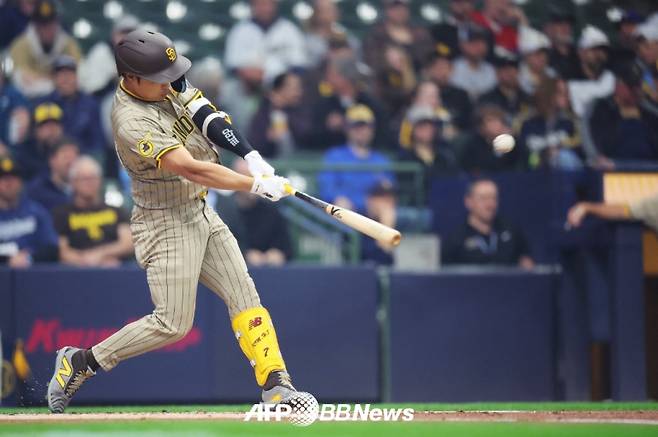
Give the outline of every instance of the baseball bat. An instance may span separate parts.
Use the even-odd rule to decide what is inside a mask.
[[[401,237],[401,233],[396,230],[364,216],[348,209],[339,207],[314,197],[296,189],[290,185],[286,185],[286,191],[290,194],[322,210],[327,214],[340,221],[346,225],[378,241],[392,246],[396,246],[400,243]]]

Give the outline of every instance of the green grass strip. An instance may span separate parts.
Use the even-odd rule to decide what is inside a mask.
[[[408,403],[372,404],[384,408],[413,408],[417,411],[489,411],[508,410],[531,411],[621,411],[658,410],[658,402],[547,402],[543,403]],[[141,406],[73,406],[66,410],[71,413],[110,413],[133,412],[192,412],[196,411],[209,412],[246,412],[252,407],[248,404],[241,404],[237,405],[165,405],[155,406],[151,405]],[[49,413],[45,407],[27,408],[19,408],[0,407],[0,414],[35,413]]]
[[[264,423],[166,421],[157,422],[103,423],[81,424],[38,424],[4,425],[0,427],[0,435],[61,436],[91,436],[95,434],[123,436],[192,436],[225,436],[292,437],[298,436],[313,437],[355,436],[364,437],[398,437],[402,434],[406,437],[435,436],[468,437],[596,437],[656,437],[658,428],[654,426],[591,424],[544,424],[522,423],[335,423],[320,423],[303,428],[286,424]]]

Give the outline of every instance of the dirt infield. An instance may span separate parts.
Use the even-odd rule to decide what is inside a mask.
[[[658,425],[658,411],[557,411],[553,412],[537,411],[419,411],[415,413],[414,421],[437,422],[513,422],[552,423],[604,423]],[[7,423],[74,423],[97,422],[170,421],[243,421],[245,413],[215,412],[207,412],[200,411],[182,413],[168,412],[146,413],[75,413],[55,415],[49,414],[0,414],[0,424]]]

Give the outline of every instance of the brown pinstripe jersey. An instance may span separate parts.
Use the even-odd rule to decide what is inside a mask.
[[[160,168],[160,159],[168,152],[178,147],[185,147],[195,159],[210,162],[219,162],[219,156],[216,150],[195,125],[185,110],[186,106],[195,99],[201,96],[201,92],[191,86],[183,93],[170,92],[165,100],[160,102],[148,102],[141,100],[125,89],[121,83],[115,94],[111,116],[111,120],[117,154],[132,180],[132,192],[134,203],[141,207],[151,209],[161,209],[184,204],[198,197],[206,188],[177,175]]]

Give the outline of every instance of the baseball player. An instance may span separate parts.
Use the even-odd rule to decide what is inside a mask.
[[[111,118],[117,154],[131,178],[134,203],[131,225],[137,261],[146,272],[154,309],[152,313],[126,326],[105,340],[86,350],[68,346],[58,351],[54,373],[48,388],[47,399],[51,413],[62,413],[79,387],[100,368],[108,372],[122,361],[180,340],[193,326],[197,285],[201,282],[218,295],[227,306],[237,341],[254,370],[257,383],[262,387],[262,400],[267,403],[286,402],[297,396],[281,354],[270,315],[260,302],[258,294],[235,239],[227,227],[205,200],[207,188],[249,191],[275,202],[286,195],[286,179],[275,175],[273,169],[232,125],[230,117],[218,109],[185,80],[185,75],[191,65],[190,60],[178,54],[171,40],[163,34],[144,30],[135,30],[124,37],[115,48],[116,62],[121,81],[115,95]],[[246,160],[251,176],[242,175],[220,165],[218,148],[228,149]]]

